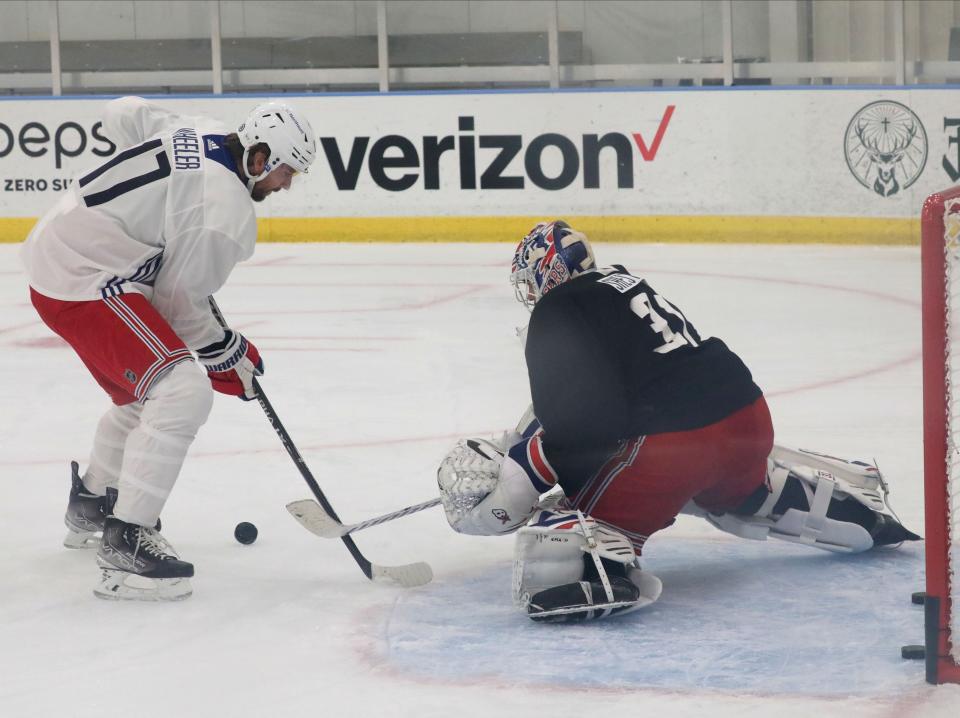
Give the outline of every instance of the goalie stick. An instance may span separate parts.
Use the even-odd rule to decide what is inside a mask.
[[[432,570],[426,562],[420,562],[396,566],[385,566],[374,564],[366,558],[349,536],[342,536],[342,540],[352,556],[367,578],[376,582],[398,585],[404,587],[415,587],[429,583],[432,579]],[[339,522],[337,515],[313,476],[272,406],[255,376],[252,384],[257,394],[257,400],[271,425],[279,437],[288,454],[294,462],[317,501],[317,505],[331,517]],[[223,329],[228,329],[227,324],[212,295],[209,303],[214,316]]]
[[[290,513],[304,528],[318,536],[325,538],[341,538],[358,531],[437,506],[441,503],[441,498],[436,498],[417,504],[383,515],[353,524],[344,524],[333,517],[311,498],[288,503],[286,507]]]
[[[333,518],[316,502],[311,499],[307,499],[291,502],[286,505],[288,511],[304,528],[318,536],[325,538],[340,538],[361,530],[434,507],[442,503],[442,498],[435,498],[373,518],[352,524],[345,524]],[[536,508],[543,510],[555,510],[566,499],[561,486],[555,486],[539,498]]]

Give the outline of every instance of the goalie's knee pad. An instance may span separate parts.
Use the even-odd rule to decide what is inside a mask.
[[[803,451],[775,447],[768,461],[769,492],[764,496],[762,492],[748,509],[719,515],[707,514],[706,519],[720,529],[745,538],[764,540],[769,536],[830,551],[852,553],[865,551],[875,546],[892,544],[920,538],[904,528],[889,509],[887,502],[888,486],[877,468],[867,465]]]
[[[532,619],[539,621],[566,621],[599,618],[638,609],[656,601],[661,591],[660,579],[639,570],[632,543],[620,532],[576,511],[538,511],[518,533],[516,538],[513,583],[514,604]]]

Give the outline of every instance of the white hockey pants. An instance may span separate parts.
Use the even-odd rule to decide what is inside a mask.
[[[116,487],[119,493],[114,515],[126,522],[147,526],[154,526],[177,478],[187,452],[199,429],[205,422],[212,408],[213,390],[205,373],[194,361],[178,363],[166,374],[155,381],[143,404],[136,402],[123,406],[114,406],[102,417],[97,427],[88,468],[83,477],[84,486],[93,493],[102,495],[108,487]]]

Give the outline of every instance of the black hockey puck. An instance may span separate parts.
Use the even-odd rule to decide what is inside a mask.
[[[915,592],[911,594],[911,600],[913,604],[918,605],[924,605],[926,597],[926,592]]]
[[[925,646],[921,645],[906,645],[901,647],[901,656],[903,659],[916,660],[925,659]]]
[[[241,522],[236,525],[234,532],[235,539],[242,544],[249,545],[256,541],[258,534],[258,530],[256,526],[249,522]]]

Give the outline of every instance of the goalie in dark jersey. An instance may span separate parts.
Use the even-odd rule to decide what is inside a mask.
[[[513,583],[515,604],[535,620],[561,621],[600,617],[637,609],[658,599],[661,581],[639,568],[637,557],[649,535],[672,524],[680,511],[701,516],[719,528],[746,538],[779,538],[837,552],[854,552],[920,538],[903,528],[886,505],[887,486],[876,467],[774,446],[772,421],[763,395],[743,361],[719,338],[704,338],[680,309],[622,266],[598,269],[587,237],[561,221],[539,224],[519,243],[510,274],[519,299],[532,308],[525,349],[533,405],[517,428],[496,442],[468,438],[458,443],[439,466],[438,479],[447,519],[462,534],[497,535],[518,531]]]

